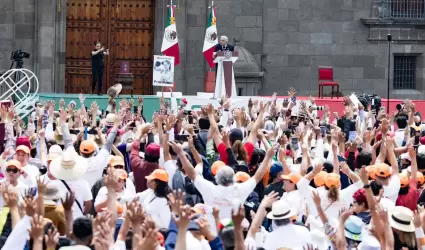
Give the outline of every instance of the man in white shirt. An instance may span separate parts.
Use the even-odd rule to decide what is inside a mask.
[[[53,154],[48,156],[48,161],[47,172],[45,176],[47,182],[52,181],[57,182],[62,199],[65,199],[67,193],[69,193],[69,190],[75,193],[75,201],[73,205],[73,218],[74,220],[87,214],[91,211],[92,203],[92,195],[90,187],[87,181],[82,178],[81,177],[87,169],[86,161],[76,154],[74,148],[70,148],[63,152],[62,155]],[[69,189],[65,186],[68,185]]]
[[[291,208],[284,200],[279,200],[273,204],[272,211],[267,214],[267,218],[272,219],[273,221],[273,231],[269,233],[263,247],[266,249],[280,249],[284,248],[293,249],[303,249],[304,246],[311,243],[311,236],[309,230],[305,227],[292,224],[291,219],[293,215]]]
[[[10,160],[6,165],[6,174],[5,177],[7,178],[1,181],[1,185],[8,185],[15,191],[18,196],[20,202],[22,201],[22,197],[25,196],[25,193],[28,188],[29,187],[19,180],[19,179],[21,175],[21,165],[19,161],[15,160]],[[3,196],[0,196],[0,208],[4,206]]]

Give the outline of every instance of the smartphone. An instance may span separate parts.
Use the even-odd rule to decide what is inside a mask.
[[[194,124],[194,120],[192,115],[188,115],[188,123],[190,124]]]
[[[9,108],[11,105],[11,101],[9,100],[2,100],[4,101],[0,101],[0,106],[5,106],[3,107]]]
[[[348,141],[354,141],[355,140],[357,136],[357,132],[355,131],[349,131],[349,136]]]
[[[291,99],[292,102],[296,102],[296,96],[293,96]]]
[[[184,110],[183,114],[184,112],[184,115],[190,116],[188,115],[192,115],[192,111],[190,110]]]
[[[298,144],[299,140],[297,139],[299,138],[293,137],[291,143],[294,150],[298,150],[299,149]]]
[[[338,158],[338,162],[346,162],[347,160],[347,159],[339,155],[337,156]]]
[[[177,134],[175,139],[179,141],[184,141],[184,142],[188,141],[188,139],[189,135],[181,134]]]

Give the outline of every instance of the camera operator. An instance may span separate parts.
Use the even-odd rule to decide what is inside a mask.
[[[100,42],[95,42],[94,45],[95,45],[95,49],[91,52],[92,62],[92,93],[93,95],[96,85],[96,81],[97,83],[97,89],[98,95],[101,95],[103,78],[104,70],[104,57],[105,55],[109,55],[109,49],[105,49]]]

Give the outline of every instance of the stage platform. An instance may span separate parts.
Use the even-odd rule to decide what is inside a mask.
[[[54,100],[58,109],[59,101],[63,97],[66,103],[67,104],[73,100],[77,103],[77,108],[80,108],[78,94],[48,93],[40,93],[38,95],[40,103],[44,103],[49,100]],[[186,109],[189,110],[197,110],[202,106],[212,102],[215,107],[219,106],[217,99],[210,99],[203,96],[183,96],[176,98],[178,104],[180,99],[185,98],[188,102]],[[144,100],[144,115],[148,121],[150,121],[154,112],[160,109],[160,97],[152,95],[147,96],[143,96]],[[344,106],[342,102],[342,98],[315,98],[317,106],[329,105],[331,112],[338,112],[341,116],[344,109]],[[99,106],[100,110],[106,110],[108,104],[109,96],[105,95],[100,96],[96,95],[86,94],[86,99],[85,103],[88,109],[90,105],[95,100]],[[271,99],[270,97],[256,96],[254,97],[244,96],[232,98],[232,105],[235,107],[247,106],[249,98],[266,101]],[[421,112],[422,115],[425,114],[425,100],[413,100],[416,106],[417,111]],[[390,112],[396,111],[396,105],[401,103],[404,100],[390,99]],[[131,95],[120,95],[117,99],[117,108],[119,107],[119,103],[122,98],[130,99]],[[297,101],[303,100],[308,101],[308,97],[304,96],[297,96]],[[387,100],[382,98],[382,106],[386,108],[387,106]],[[278,102],[281,102],[285,96],[278,96]],[[137,95],[133,95],[134,100],[137,106]]]

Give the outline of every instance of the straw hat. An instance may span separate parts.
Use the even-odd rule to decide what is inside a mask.
[[[78,155],[72,146],[63,152],[62,156],[54,159],[51,161],[49,169],[51,174],[56,178],[62,180],[72,180],[77,179],[86,173],[88,166],[87,160]]]
[[[392,227],[401,231],[406,232],[413,232],[415,231],[415,227],[413,224],[413,212],[408,208],[401,206],[396,206],[390,211],[389,216],[389,220],[391,227]]]
[[[287,202],[283,200],[280,200],[273,203],[272,207],[272,211],[267,214],[267,218],[272,219],[278,220],[291,218],[293,215],[291,208]]]

